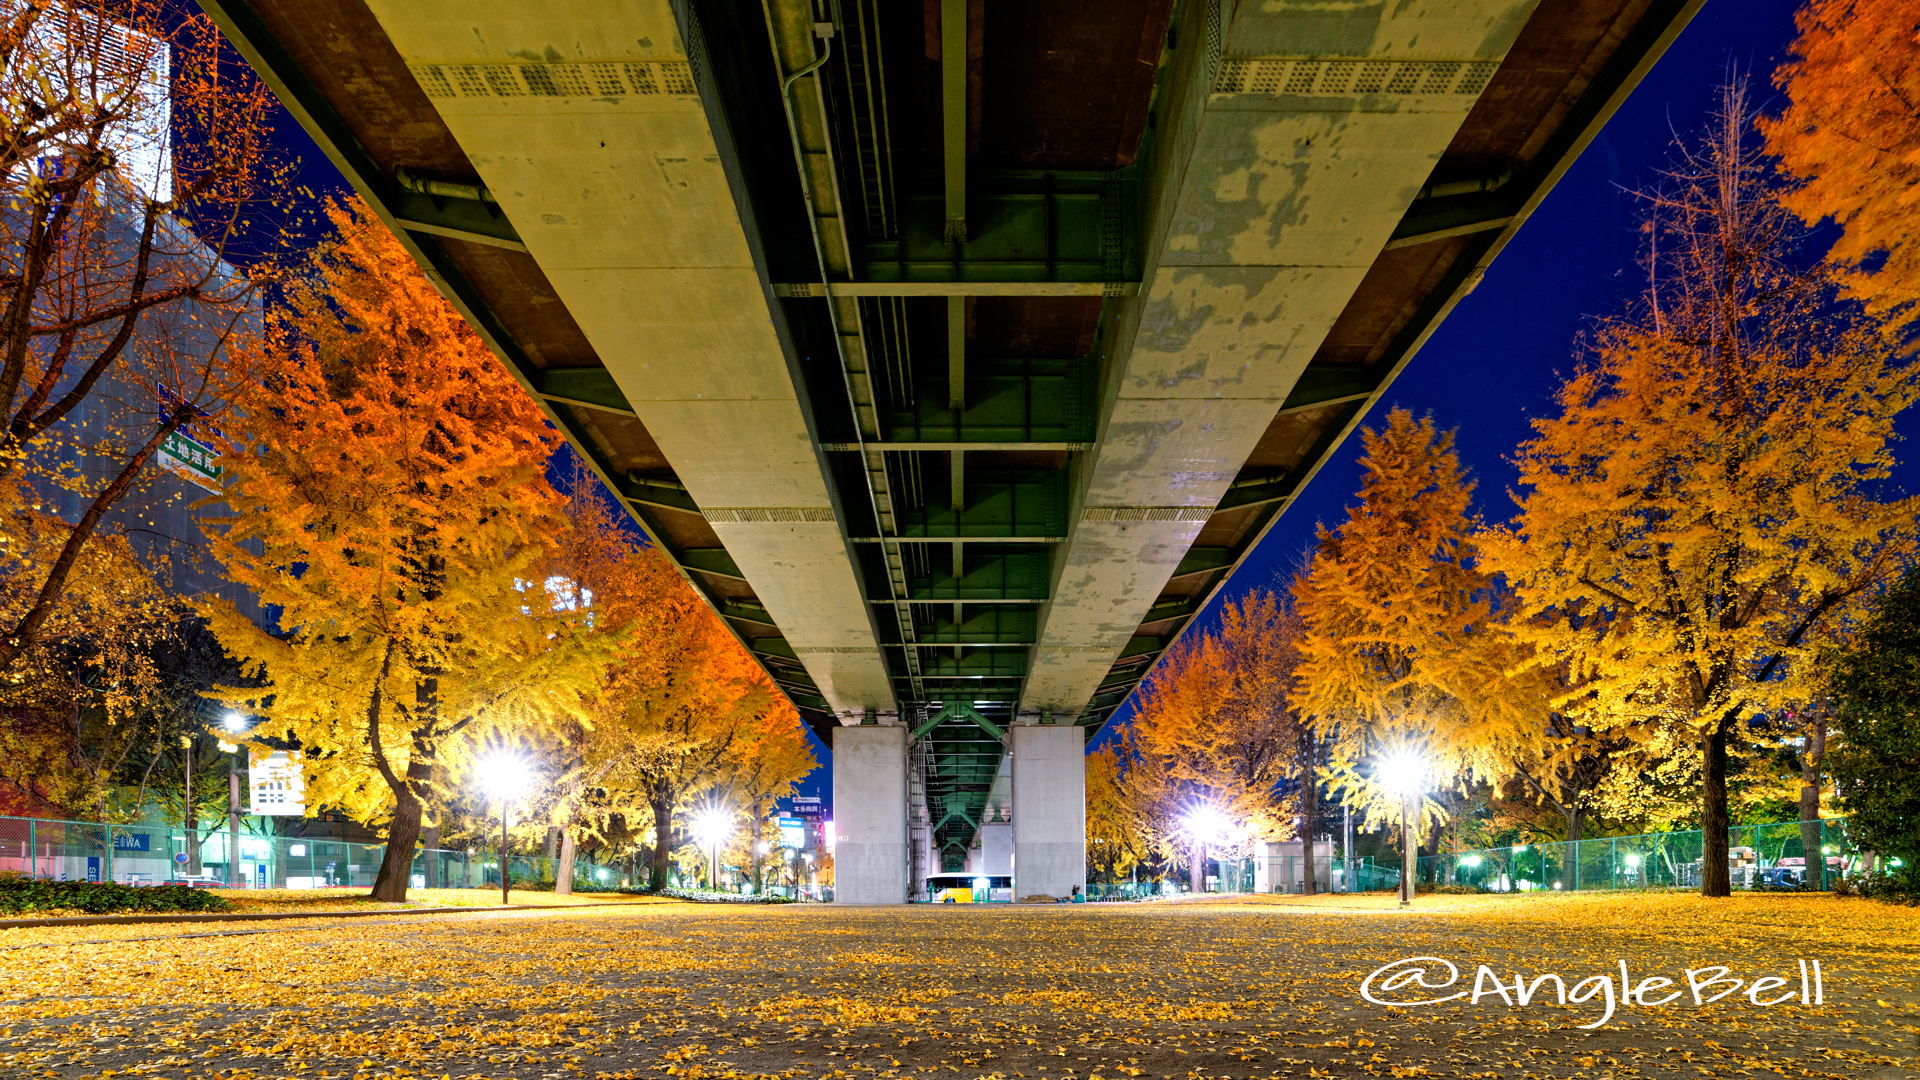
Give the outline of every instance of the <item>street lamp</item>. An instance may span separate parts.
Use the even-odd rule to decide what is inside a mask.
[[[694,822],[694,833],[709,852],[709,887],[718,892],[717,859],[719,846],[732,831],[732,824],[725,810],[715,806],[702,813]]]
[[[504,751],[494,753],[478,763],[477,778],[481,786],[499,800],[501,828],[500,851],[501,892],[503,905],[510,903],[510,876],[507,859],[508,843],[508,801],[523,790],[527,781],[528,765],[522,757]]]
[[[1416,859],[1411,820],[1414,799],[1423,788],[1425,769],[1423,762],[1411,750],[1401,749],[1390,753],[1379,762],[1375,777],[1384,787],[1399,794],[1401,803],[1403,860],[1400,887],[1400,908],[1410,907],[1414,892],[1414,877],[1416,870]]]
[[[1184,821],[1187,832],[1195,839],[1196,847],[1191,885],[1196,894],[1204,892],[1206,855],[1210,845],[1218,846],[1228,834],[1231,824],[1224,812],[1214,805],[1204,804],[1186,814]]]

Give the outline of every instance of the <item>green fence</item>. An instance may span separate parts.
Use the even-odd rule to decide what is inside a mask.
[[[1505,892],[1664,888],[1697,888],[1701,885],[1702,834],[1696,830],[1465,851],[1419,859],[1419,881],[1437,884],[1460,884]],[[1846,833],[1844,819],[1827,819],[1814,824],[1820,850],[1809,857],[1799,821],[1735,827],[1729,830],[1729,870],[1734,888],[1830,888],[1844,874],[1855,872],[1859,855]]]
[[[235,837],[224,828],[196,834],[163,825],[123,825],[0,816],[0,871],[56,880],[99,880],[141,885],[173,882],[212,886],[259,888],[366,888],[372,885],[385,854],[384,845],[355,843],[339,839],[272,836],[242,831]],[[417,849],[412,865],[412,888],[498,888],[502,861],[497,853],[482,850]],[[505,865],[513,883],[526,886],[554,883],[558,860],[536,856],[509,856]],[[628,873],[622,869],[576,859],[573,877],[577,888],[618,888]]]

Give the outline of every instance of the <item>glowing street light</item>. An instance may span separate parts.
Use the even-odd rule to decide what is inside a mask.
[[[1232,829],[1232,823],[1221,809],[1211,804],[1203,804],[1190,811],[1184,818],[1185,829],[1194,840],[1196,848],[1192,876],[1193,892],[1204,892],[1205,864],[1209,847],[1219,845],[1227,839]]]
[[[500,859],[502,905],[510,903],[510,873],[508,863],[508,801],[522,792],[527,784],[529,768],[524,758],[506,751],[497,751],[478,762],[476,777],[481,787],[499,799],[501,828]]]
[[[1376,781],[1400,796],[1402,821],[1403,861],[1400,886],[1400,908],[1410,907],[1414,893],[1414,878],[1416,871],[1416,857],[1411,822],[1414,798],[1424,789],[1426,769],[1423,761],[1411,750],[1404,748],[1391,752],[1376,765]]]
[[[733,826],[730,816],[724,808],[713,807],[700,814],[693,823],[693,830],[696,836],[709,851],[709,887],[718,892],[717,860],[719,847],[732,834]]]

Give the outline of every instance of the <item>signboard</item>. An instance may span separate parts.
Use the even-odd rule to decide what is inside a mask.
[[[804,846],[804,822],[799,817],[781,816],[777,820],[780,835],[779,846],[798,850]]]
[[[249,779],[250,813],[258,815],[303,817],[305,813],[302,755],[300,751],[276,751],[263,758],[255,756],[250,762]]]
[[[87,882],[98,883],[101,879],[101,873],[100,856],[88,856],[87,861]]]
[[[215,451],[180,432],[167,435],[155,457],[159,466],[184,480],[211,492],[220,492],[219,481],[223,468],[213,463],[219,458]]]
[[[114,851],[134,851],[145,852],[150,850],[150,836],[146,834],[121,833],[113,835],[113,847]]]
[[[798,817],[820,817],[823,812],[823,800],[816,796],[794,796],[791,801],[791,815]]]

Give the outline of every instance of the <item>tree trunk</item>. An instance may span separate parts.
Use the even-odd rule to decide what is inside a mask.
[[[664,891],[668,885],[668,875],[671,864],[672,840],[672,804],[670,800],[655,799],[651,802],[655,824],[655,841],[652,854],[648,892],[657,893]]]
[[[1728,897],[1731,893],[1727,777],[1727,720],[1716,720],[1702,736],[1703,770],[1700,820],[1703,848],[1701,879],[1701,894],[1707,897]]]
[[[1203,894],[1205,890],[1205,877],[1206,849],[1204,844],[1195,844],[1190,871],[1190,890],[1195,895]]]
[[[1571,879],[1569,884],[1572,890],[1577,891],[1580,887],[1580,864],[1579,859],[1580,843],[1584,837],[1584,808],[1576,807],[1566,813],[1567,823],[1567,839],[1570,843],[1563,858]]]
[[[1822,845],[1822,827],[1820,817],[1821,766],[1824,756],[1827,728],[1826,702],[1821,702],[1814,709],[1802,762],[1802,785],[1799,796],[1800,828],[1805,871],[1801,885],[1802,889],[1821,890],[1825,888],[1825,855]]]
[[[576,844],[573,832],[568,828],[558,829],[560,835],[558,849],[558,862],[555,874],[554,891],[556,895],[571,895],[573,891],[573,882],[576,853]]]
[[[412,865],[422,828],[424,806],[416,792],[424,788],[431,774],[432,762],[417,752],[409,763],[405,782],[396,792],[396,805],[389,827],[385,852],[370,898],[377,900],[398,902],[405,900],[410,881]]]
[[[425,839],[424,846],[429,853],[425,861],[425,887],[430,888],[440,888],[440,858],[437,853],[441,842],[441,828],[437,820],[424,830]]]
[[[1320,811],[1316,769],[1315,741],[1310,730],[1303,730],[1300,737],[1301,807],[1303,826],[1300,835],[1303,861],[1302,892],[1309,896],[1316,894],[1318,890],[1314,844]]]

